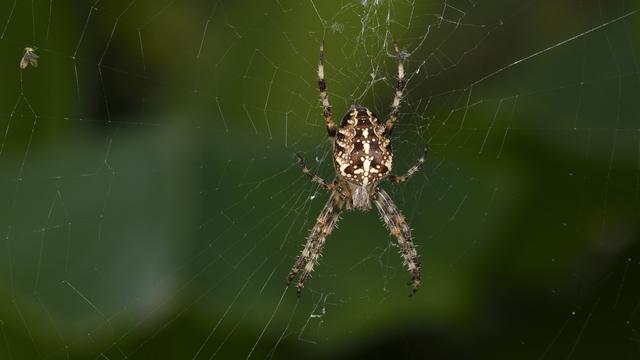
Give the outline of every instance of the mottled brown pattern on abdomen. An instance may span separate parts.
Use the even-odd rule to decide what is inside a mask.
[[[376,116],[366,108],[355,106],[345,116],[336,137],[334,145],[334,156],[336,171],[340,176],[352,183],[366,186],[378,182],[390,173],[393,157],[390,141],[383,135],[384,128],[380,124]]]

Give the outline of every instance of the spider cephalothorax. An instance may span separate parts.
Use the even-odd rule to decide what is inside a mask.
[[[411,230],[400,211],[386,192],[379,187],[379,182],[386,179],[395,184],[403,183],[419,170],[425,161],[426,151],[416,164],[402,176],[389,175],[393,164],[393,155],[389,137],[397,120],[400,102],[405,85],[403,62],[398,46],[394,44],[398,63],[398,80],[389,118],[383,126],[373,112],[363,106],[353,105],[344,117],[338,129],[333,121],[324,78],[324,49],[321,43],[318,72],[320,93],[327,130],[333,141],[333,158],[337,177],[330,184],[316,175],[307,168],[301,155],[297,157],[304,173],[327,190],[331,191],[331,195],[311,231],[301,254],[291,270],[288,279],[288,284],[302,271],[296,287],[299,296],[306,280],[311,273],[322,251],[326,238],[331,232],[338,220],[341,210],[345,207],[349,209],[369,210],[373,201],[390,232],[396,237],[404,263],[411,275],[412,294],[416,292],[421,283],[420,259],[412,239]]]

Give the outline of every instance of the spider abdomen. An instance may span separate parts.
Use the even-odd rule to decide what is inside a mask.
[[[351,183],[363,186],[374,184],[388,175],[393,163],[393,156],[390,142],[384,134],[384,127],[380,125],[376,116],[369,109],[359,106],[353,106],[345,116],[339,129],[334,144],[334,160],[337,174]]]

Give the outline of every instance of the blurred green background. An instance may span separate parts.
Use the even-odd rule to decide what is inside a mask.
[[[109,1],[7,0],[0,3],[0,359],[420,358],[563,359],[637,358],[640,354],[640,67],[640,15],[637,1],[530,1],[235,1],[115,0]],[[383,185],[406,215],[423,261],[423,287],[409,299],[406,273],[394,242],[375,213],[346,213],[327,243],[322,259],[299,300],[284,281],[328,195],[302,175],[292,155],[303,151],[310,166],[325,178],[332,179],[331,144],[326,137],[316,83],[318,44],[326,41],[326,77],[335,118],[339,119],[352,103],[364,104],[385,119],[392,101],[396,67],[391,44],[397,40],[404,53],[409,82],[393,141],[396,156],[395,171],[401,173],[415,162],[426,143],[432,147],[424,170],[403,186]],[[36,48],[40,66],[20,71],[18,64],[27,46]]]

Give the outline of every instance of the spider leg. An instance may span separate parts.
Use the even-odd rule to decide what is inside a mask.
[[[306,165],[303,156],[299,153],[296,154],[299,166],[302,168],[302,172],[312,180],[310,181],[317,183],[323,188],[332,191],[336,186],[332,183],[328,183],[323,179],[310,170]]]
[[[349,194],[335,181],[331,183],[328,183],[323,179],[317,175],[306,166],[303,156],[298,152],[296,155],[298,159],[298,163],[301,167],[304,174],[308,176],[311,180],[311,181],[316,183],[326,190],[331,191],[337,191],[340,195],[343,200],[349,198]]]
[[[408,270],[411,275],[411,280],[409,284],[412,288],[410,296],[414,294],[420,286],[421,280],[420,265],[421,265],[419,256],[412,238],[411,231],[403,216],[388,194],[380,188],[374,196],[374,202],[379,211],[380,215],[392,234],[396,237],[403,261]]]
[[[397,121],[397,116],[399,111],[400,103],[406,83],[405,78],[404,66],[401,54],[397,43],[394,43],[395,52],[398,64],[398,78],[395,90],[395,94],[393,102],[391,108],[390,116],[388,120],[385,125],[385,129],[384,134],[388,136],[392,133],[394,125]]]
[[[318,70],[318,83],[323,109],[323,117],[324,115],[327,130],[330,137],[334,137],[337,131],[336,126],[332,119],[332,113],[327,94],[326,89],[326,85],[324,77],[324,41],[322,41],[320,45],[320,50]]]
[[[416,164],[411,167],[405,174],[401,176],[391,175],[388,177],[389,181],[395,184],[399,184],[403,183],[408,180],[417,172],[423,167],[426,157],[428,151],[428,147],[425,147],[422,156],[418,159]]]
[[[288,277],[287,283],[288,287],[302,269],[302,272],[296,286],[296,293],[299,298],[305,281],[309,277],[322,252],[326,238],[332,231],[339,218],[340,213],[343,205],[343,202],[339,193],[334,191],[318,217],[315,224],[307,238],[307,242],[304,247],[301,254],[298,258],[291,270]]]

